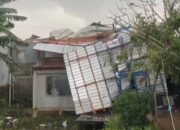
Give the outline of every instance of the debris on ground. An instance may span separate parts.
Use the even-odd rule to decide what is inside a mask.
[[[63,127],[66,128],[67,126],[67,121],[66,119],[63,123]]]

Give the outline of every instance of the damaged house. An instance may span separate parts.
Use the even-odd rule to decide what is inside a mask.
[[[33,108],[39,110],[64,110],[68,111],[70,110],[74,110],[74,103],[71,92],[69,84],[69,80],[68,78],[63,55],[74,51],[84,47],[86,45],[101,41],[108,37],[112,32],[112,28],[106,27],[98,27],[98,29],[102,31],[98,32],[97,27],[98,26],[91,26],[91,25],[75,33],[71,32],[69,29],[61,30],[54,31],[50,33],[50,38],[43,39],[39,40],[38,41],[34,47],[34,50],[36,50],[38,57],[38,61],[36,65],[34,66],[33,71]]]
[[[34,66],[33,71],[33,108],[37,108],[39,110],[62,110],[60,109],[67,110],[71,110],[74,108],[69,86],[66,72],[63,59],[63,55],[61,54],[51,52],[43,51],[38,51],[38,61],[37,65]]]
[[[38,62],[33,69],[33,108],[40,110],[71,110],[75,109],[77,115],[91,112],[96,113],[96,111],[103,110],[110,107],[113,99],[126,89],[130,89],[132,85],[132,81],[128,79],[129,71],[129,66],[126,64],[122,64],[118,66],[118,71],[116,71],[110,66],[104,64],[108,56],[111,62],[117,62],[117,55],[125,49],[131,48],[131,42],[129,34],[125,31],[121,31],[114,33],[112,29],[104,26],[98,27],[93,24],[85,28],[74,34],[69,30],[64,30],[52,32],[49,38],[39,40],[37,44],[34,47],[38,54]],[[134,73],[134,77],[133,86],[139,90],[150,89],[153,84],[154,79],[153,73],[151,70],[147,73],[143,72],[143,70],[136,70]],[[158,78],[156,90],[160,96],[164,94],[167,89],[164,75],[162,72]],[[135,49],[128,55],[129,60],[132,64],[139,60],[146,60],[139,55]],[[140,82],[143,77],[145,79],[143,83]]]
[[[76,114],[85,114],[91,112],[97,113],[95,111],[104,110],[110,107],[112,102],[120,93],[126,89],[131,89],[135,88],[139,91],[148,90],[152,88],[154,81],[154,76],[150,69],[147,74],[141,70],[135,70],[133,84],[129,77],[129,72],[127,64],[120,64],[117,71],[113,70],[112,66],[104,64],[108,56],[112,62],[116,62],[118,54],[122,51],[126,49],[128,50],[131,46],[131,42],[129,34],[126,32],[121,32],[117,35],[111,34],[114,35],[113,40],[100,42],[88,45],[73,52],[70,52],[64,55],[65,64],[72,95],[76,111]],[[157,92],[159,96],[164,95],[167,89],[166,86],[165,77],[162,72],[158,77],[156,88],[156,92]],[[130,59],[132,65],[139,60],[147,60],[139,56],[136,50],[129,53],[132,53],[128,56],[133,55]],[[142,78],[145,80],[142,82]]]
[[[4,61],[0,60],[0,86],[5,86],[5,90],[6,88],[9,92],[9,98],[17,103],[22,103],[26,102],[26,104],[31,104],[32,92],[32,68],[34,64],[35,62],[36,64],[36,53],[33,49],[34,44],[27,44],[26,46],[22,46],[14,45],[10,48],[1,48],[0,51],[5,54],[6,54],[10,57],[11,57],[18,67],[17,67],[15,72],[13,73],[9,73],[9,67]]]

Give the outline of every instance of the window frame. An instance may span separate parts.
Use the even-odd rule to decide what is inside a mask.
[[[58,97],[67,96],[71,96],[71,93],[70,86],[67,87],[69,87],[69,91],[68,94],[60,94],[56,95],[48,94],[47,90],[48,88],[48,77],[52,77],[52,81],[53,79],[53,77],[58,77],[59,76],[66,75],[66,73],[61,73],[57,74],[54,74],[46,75],[45,85],[46,83],[45,88],[45,96],[50,97]],[[52,82],[52,86],[53,85],[56,83]],[[67,82],[69,85],[68,79],[67,77]],[[68,90],[67,89],[67,91],[68,91]]]

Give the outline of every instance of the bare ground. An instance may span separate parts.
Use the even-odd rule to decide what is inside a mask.
[[[161,130],[173,130],[173,129],[170,116],[169,111],[168,113],[167,109],[165,110],[160,110],[158,113],[158,118],[159,126]],[[173,116],[174,122],[176,129],[176,130],[180,130],[180,109],[177,109],[173,111]]]

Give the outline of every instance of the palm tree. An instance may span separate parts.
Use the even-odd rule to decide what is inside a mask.
[[[19,21],[23,21],[27,19],[26,17],[17,15],[17,11],[16,9],[4,7],[5,4],[15,1],[16,0],[0,0],[0,47],[5,48],[9,48],[11,51],[11,49],[14,45],[18,45],[23,46],[27,44],[19,38],[10,31],[13,27],[14,29],[14,23],[12,22]],[[8,56],[8,55],[1,52],[0,53],[0,59],[1,59],[9,66],[10,70],[10,71],[14,71],[13,67],[14,69],[15,64],[12,59],[12,58]]]
[[[11,72],[14,72],[17,67],[17,65],[12,59],[12,47],[15,45],[23,46],[27,44],[19,38],[10,31],[13,27],[14,29],[14,23],[12,22],[19,21],[23,21],[27,19],[26,17],[17,15],[17,11],[16,9],[4,7],[4,5],[10,2],[16,1],[14,0],[0,0],[0,47],[4,48],[8,48],[10,51],[10,55],[0,52],[0,59],[4,61],[9,67],[9,71],[10,73],[9,77],[10,81],[9,92],[9,106],[11,106],[11,101],[12,95],[11,97],[12,89],[12,77]]]

